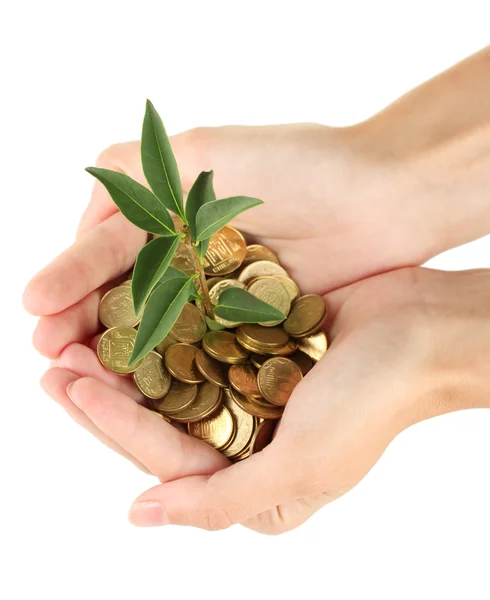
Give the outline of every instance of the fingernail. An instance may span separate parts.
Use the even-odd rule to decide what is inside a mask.
[[[156,501],[141,501],[133,504],[130,510],[129,519],[133,525],[145,527],[156,526],[160,526],[168,524],[169,522],[162,505]]]
[[[66,392],[71,401],[76,404],[76,403],[73,398],[71,392],[71,390],[75,382],[73,381],[69,383],[66,388]]]

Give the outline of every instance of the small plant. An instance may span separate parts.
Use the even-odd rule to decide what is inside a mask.
[[[143,247],[136,258],[131,287],[135,313],[142,316],[129,364],[133,365],[145,356],[165,338],[177,320],[186,302],[190,300],[198,300],[206,318],[209,329],[223,329],[214,319],[215,314],[223,319],[244,323],[278,322],[286,318],[282,312],[246,291],[238,288],[225,289],[220,295],[218,305],[213,307],[208,291],[203,265],[210,238],[241,212],[263,203],[258,199],[240,195],[217,200],[213,187],[213,171],[201,172],[189,192],[185,206],[177,163],[162,121],[151,102],[147,101],[141,140],[141,156],[143,171],[151,190],[122,173],[95,167],[85,169],[104,185],[121,212],[130,222],[147,232],[158,236]],[[180,243],[185,243],[191,251],[196,273],[189,275],[169,265]],[[177,231],[169,211],[179,216],[184,224],[182,231]]]

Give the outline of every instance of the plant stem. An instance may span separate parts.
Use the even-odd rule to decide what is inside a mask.
[[[194,263],[195,271],[198,275],[198,291],[202,298],[203,302],[204,312],[209,318],[214,319],[213,305],[210,298],[203,266],[201,263],[197,250],[188,233],[184,241],[191,253]]]

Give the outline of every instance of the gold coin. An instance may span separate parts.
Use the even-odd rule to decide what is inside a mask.
[[[204,273],[209,276],[226,275],[231,273],[240,267],[246,255],[246,243],[241,233],[232,227],[226,226],[211,236],[207,251],[204,260]]]
[[[218,303],[220,294],[226,289],[235,288],[245,289],[244,284],[236,280],[232,279],[222,279],[222,280],[214,284],[209,291],[209,295],[212,303],[215,307]],[[219,323],[225,327],[230,328],[234,328],[241,324],[239,322],[234,322],[221,318],[215,314],[215,320]]]
[[[170,332],[170,334],[180,342],[191,344],[199,342],[206,332],[207,328],[204,317],[200,310],[194,305],[188,302],[184,306],[182,311]]]
[[[237,343],[235,335],[229,332],[223,331],[211,331],[206,333],[203,339],[203,349],[212,357],[222,362],[230,364],[236,364],[247,361],[248,353],[241,345]]]
[[[289,340],[289,335],[280,327],[264,327],[259,324],[245,324],[238,327],[236,334],[238,342],[243,345],[248,349],[257,353],[262,354],[268,353],[271,348],[281,348],[287,344]],[[265,351],[255,350],[255,348],[263,349]]]
[[[263,363],[264,362],[269,358],[268,356],[256,353],[252,353],[250,357],[250,359],[253,365],[258,369],[260,368]]]
[[[263,276],[281,275],[288,276],[287,272],[279,265],[274,262],[267,260],[262,260],[260,261],[254,262],[245,267],[238,276],[238,280],[245,284],[249,283],[252,279]]]
[[[167,350],[164,357],[166,366],[172,376],[181,381],[188,384],[205,382],[205,379],[197,367],[195,360],[196,356],[199,351],[198,347],[183,343],[178,343],[171,346]]]
[[[250,442],[249,442],[242,452],[234,456],[230,459],[232,462],[236,462],[241,460],[246,457],[250,456]],[[257,418],[253,417],[251,418],[255,419]]]
[[[97,352],[99,359],[104,366],[111,371],[121,374],[126,374],[134,372],[142,364],[143,358],[131,367],[128,366],[129,360],[133,350],[137,332],[135,329],[128,327],[118,327],[107,329],[102,335],[99,340],[97,348]]]
[[[262,396],[257,384],[257,375],[255,370],[250,363],[243,363],[245,364],[232,365],[229,370],[228,375],[231,386],[240,393],[248,397],[259,398]]]
[[[294,389],[303,377],[299,367],[292,361],[287,358],[281,357],[274,357],[264,362],[258,372],[257,378],[258,386],[264,398],[271,403],[277,406],[285,406]]]
[[[185,243],[181,241],[178,245],[174,255],[170,262],[170,266],[179,269],[188,275],[193,275],[195,272],[195,268],[194,259],[191,251]]]
[[[188,430],[190,435],[205,442],[214,448],[219,450],[224,447],[228,443],[234,432],[234,421],[230,411],[223,405],[217,413],[196,423],[189,423]]]
[[[267,446],[271,443],[273,436],[275,430],[277,426],[277,422],[270,420],[263,420],[258,426],[256,430],[253,435],[250,445],[251,454],[255,454],[263,450]]]
[[[173,418],[175,414],[179,413],[192,405],[196,399],[198,391],[197,385],[193,384],[187,384],[177,380],[172,380],[168,393],[162,399],[150,399],[150,404],[155,410]]]
[[[324,300],[321,296],[310,294],[301,297],[294,303],[290,313],[283,325],[285,330],[291,335],[295,337],[303,337],[312,334],[323,325],[327,315],[327,308]]]
[[[288,357],[289,359],[294,361],[298,366],[304,376],[310,371],[313,366],[313,361],[310,356],[304,353],[298,350]]]
[[[269,354],[275,356],[288,356],[292,354],[298,349],[299,341],[295,339],[290,339],[287,344],[280,348],[273,348],[268,351]]]
[[[233,458],[245,450],[249,444],[256,426],[256,422],[254,417],[242,409],[233,399],[229,389],[223,389],[223,402],[233,416],[236,423],[236,434],[231,444],[222,451],[225,456],[229,458]]]
[[[274,275],[273,277],[279,281],[283,285],[287,291],[289,295],[291,303],[297,300],[300,296],[300,291],[296,283],[289,277],[281,275]]]
[[[147,397],[157,399],[161,398],[167,394],[170,388],[171,381],[171,377],[164,365],[162,357],[156,352],[152,351],[144,357],[143,361],[139,368],[134,372],[133,377],[136,384],[140,391]]]
[[[230,387],[230,392],[234,401],[235,401],[240,408],[252,416],[259,417],[266,419],[279,419],[283,413],[283,408],[278,406],[274,406],[270,404],[260,403],[256,399],[248,398]]]
[[[172,414],[172,420],[178,423],[193,423],[201,420],[209,416],[215,412],[221,404],[222,394],[222,389],[208,382],[199,386],[196,400],[188,407],[176,414]]]
[[[233,462],[239,462],[247,458],[251,455],[251,451],[250,447],[248,447],[245,452],[233,458]]]
[[[155,351],[157,352],[163,357],[167,349],[171,346],[179,342],[178,341],[177,339],[173,337],[171,330],[168,335],[156,346]]]
[[[243,266],[247,266],[253,262],[261,261],[265,260],[279,264],[279,260],[276,254],[270,249],[262,245],[258,244],[247,245],[247,251]]]
[[[299,349],[308,356],[315,361],[318,362],[327,351],[328,344],[326,335],[322,330],[316,333],[307,337],[301,338],[299,341]]]
[[[108,291],[101,300],[99,306],[99,319],[105,327],[109,328],[118,326],[125,327],[134,327],[141,319],[134,314],[131,288],[126,285],[121,285]]]
[[[131,288],[132,282],[131,278],[121,283],[120,286],[128,287]]]
[[[278,280],[273,277],[259,277],[248,286],[247,287],[247,291],[256,297],[278,309],[287,317],[288,314],[291,308],[291,302],[288,291],[286,289]],[[283,319],[275,322],[259,323],[263,326],[269,327],[277,325],[282,322]]]
[[[231,460],[234,461],[240,460],[243,458],[250,456],[251,444],[252,437],[256,430],[258,426],[264,419],[257,417],[252,417],[254,421],[252,436],[249,442],[240,453],[234,456]]]
[[[237,431],[237,424],[235,419],[233,415],[230,416],[232,416],[233,426],[233,432],[231,436],[225,445],[219,448],[219,451],[223,454],[225,454],[226,450],[231,446],[234,441],[236,437]],[[224,394],[223,390],[222,391]]]
[[[210,382],[220,387],[224,388],[228,388],[228,365],[215,359],[210,356],[203,350],[200,350],[196,355],[195,361],[197,367],[203,376]]]
[[[226,278],[224,277],[219,276],[215,277],[211,277],[207,279],[206,284],[208,288],[208,291],[211,291],[212,287],[221,281],[222,281]]]

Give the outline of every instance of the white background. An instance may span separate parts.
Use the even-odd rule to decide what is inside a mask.
[[[372,598],[378,600],[407,598],[488,599],[490,595],[490,412],[481,411],[457,413],[412,427],[396,440],[370,474],[353,492],[324,509],[298,530],[279,537],[265,537],[238,527],[214,534],[182,528],[139,530],[126,523],[126,512],[133,499],[154,481],[102,447],[71,421],[37,386],[47,362],[31,349],[30,337],[36,321],[22,311],[21,291],[29,277],[71,242],[79,215],[87,202],[92,182],[84,170],[109,143],[138,138],[146,97],[153,99],[171,134],[193,126],[233,123],[258,124],[305,121],[342,125],[364,119],[414,86],[490,43],[488,2],[374,1],[227,2],[178,0],[61,2],[33,1],[3,3],[0,38],[2,91],[0,102],[2,173],[0,236],[2,259],[1,295],[3,391],[1,400],[0,597],[8,600],[47,597],[51,599],[215,598]],[[432,265],[448,269],[490,266],[490,242],[488,238],[437,258]]]

